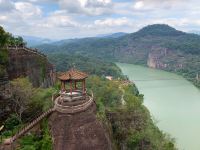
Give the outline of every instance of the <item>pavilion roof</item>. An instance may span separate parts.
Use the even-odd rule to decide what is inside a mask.
[[[61,74],[58,78],[58,79],[62,80],[66,80],[64,81],[69,80],[80,80],[84,79],[88,77],[88,74],[85,73],[80,71],[73,68],[71,69],[70,70],[66,72]]]

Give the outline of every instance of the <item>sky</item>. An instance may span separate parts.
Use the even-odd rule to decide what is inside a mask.
[[[119,32],[126,32],[130,33],[138,30],[147,25],[154,24],[167,24],[179,30],[186,31],[200,30],[200,0],[0,0],[0,26],[3,26],[5,30],[15,35],[25,35],[34,36],[52,39],[65,39],[74,38],[89,37],[104,34]]]

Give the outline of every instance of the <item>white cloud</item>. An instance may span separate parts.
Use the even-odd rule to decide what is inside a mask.
[[[4,21],[8,18],[6,16],[0,16],[0,21]]]
[[[198,30],[200,27],[200,1],[198,0],[132,0],[128,1],[102,0],[0,0],[0,25],[4,26],[8,31],[18,35],[22,34],[46,37],[67,38],[88,36],[92,36],[97,34],[119,32],[133,32],[146,25],[157,23],[163,23],[171,25],[177,29],[186,30]]]
[[[42,13],[41,9],[37,6],[27,2],[16,2],[15,5],[16,10],[21,13],[22,17],[25,19],[32,17],[40,17]]]
[[[72,0],[59,0],[58,2],[61,8],[66,10],[67,12],[72,13],[80,14],[91,15],[97,15],[108,14],[112,12],[112,1],[110,0]]]
[[[41,23],[37,24],[38,27],[51,27],[49,28],[56,27],[76,27],[80,25],[78,23],[74,21],[62,11],[57,11],[59,12],[56,12],[52,14],[46,18],[39,22]]]
[[[143,7],[144,6],[144,2],[143,1],[139,1],[135,3],[134,6],[135,9],[139,9]]]
[[[131,24],[129,20],[125,17],[121,17],[123,18],[112,19],[114,18],[109,18],[101,20],[96,20],[94,23],[95,25],[100,26],[108,27],[123,26],[127,26]]]

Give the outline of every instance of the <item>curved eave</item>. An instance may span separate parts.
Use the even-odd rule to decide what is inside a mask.
[[[81,78],[78,79],[76,78],[65,79],[67,78],[60,78],[58,77],[59,80],[64,81],[71,81],[69,80],[76,81],[81,81],[87,78],[87,77],[79,79]]]

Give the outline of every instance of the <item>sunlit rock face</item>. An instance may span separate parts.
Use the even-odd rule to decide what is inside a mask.
[[[147,64],[147,66],[151,68],[156,68],[171,71],[176,71],[176,70],[184,68],[184,59],[185,59],[181,54],[177,55],[177,54],[173,52],[175,51],[165,48],[152,46],[150,51],[148,55]],[[171,59],[172,57],[173,59],[173,60]]]

